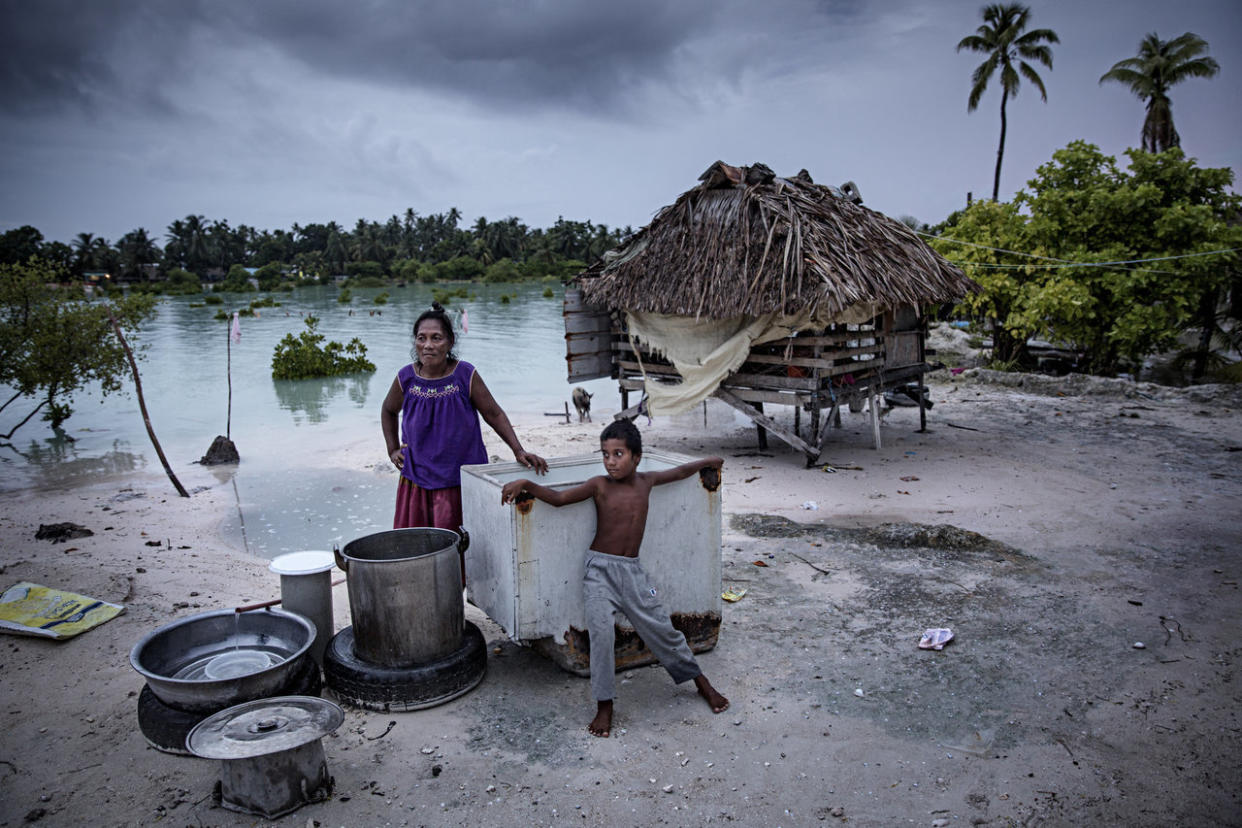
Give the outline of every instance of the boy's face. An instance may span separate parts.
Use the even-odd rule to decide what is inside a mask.
[[[612,479],[619,480],[625,479],[634,473],[642,456],[632,453],[623,440],[616,438],[601,441],[601,452],[604,466],[608,474]]]

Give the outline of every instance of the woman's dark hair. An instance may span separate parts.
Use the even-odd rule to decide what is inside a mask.
[[[633,455],[642,456],[642,441],[640,432],[630,419],[615,420],[605,427],[600,437],[601,443],[609,439],[621,439]]]
[[[425,311],[417,318],[412,330],[412,340],[416,339],[419,327],[424,321],[429,319],[437,321],[441,326],[450,343],[448,356],[448,360],[457,360],[457,356],[452,350],[455,345],[455,333],[449,316],[439,302],[433,302],[431,309]],[[417,347],[412,345],[411,356],[414,363],[418,364]]]

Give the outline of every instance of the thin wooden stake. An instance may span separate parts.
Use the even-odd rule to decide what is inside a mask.
[[[232,334],[233,320],[231,317],[229,323],[226,327],[226,367],[228,390],[227,417],[226,422],[226,439],[231,440],[231,400],[232,396],[231,375],[231,342]]]
[[[105,306],[112,326],[126,354],[134,377],[137,395],[147,432],[154,446],[158,456],[169,478],[180,495],[187,498],[190,496],[179,481],[173,471],[154,432],[145,403],[137,365],[131,350],[109,305]]]

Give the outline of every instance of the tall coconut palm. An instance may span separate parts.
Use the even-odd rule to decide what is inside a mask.
[[[1047,96],[1043,81],[1028,60],[1052,68],[1052,52],[1047,44],[1060,43],[1057,34],[1049,29],[1035,29],[1024,33],[1030,16],[1030,8],[1019,4],[991,4],[982,9],[984,24],[979,26],[975,34],[963,38],[957,45],[957,52],[964,49],[987,55],[987,59],[974,70],[968,101],[968,113],[975,110],[993,75],[999,68],[1002,97],[1000,110],[1001,128],[992,198],[997,201],[1007,127],[1006,105],[1009,97],[1017,94],[1020,83],[1019,73],[1040,91],[1042,100],[1046,102]]]
[[[1219,65],[1212,57],[1201,57],[1209,48],[1207,42],[1190,31],[1169,41],[1163,41],[1153,31],[1140,42],[1137,56],[1119,61],[1100,78],[1099,84],[1112,80],[1127,85],[1134,94],[1145,101],[1147,113],[1141,132],[1142,149],[1151,152],[1160,152],[1180,145],[1180,137],[1175,129],[1168,91],[1171,86],[1191,77],[1214,77],[1219,71]]]

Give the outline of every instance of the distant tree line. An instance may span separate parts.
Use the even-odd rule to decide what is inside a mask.
[[[421,215],[411,208],[382,222],[359,219],[351,230],[335,222],[315,223],[268,231],[193,214],[174,221],[167,227],[162,248],[145,228],[137,228],[113,242],[88,232],[79,233],[70,244],[45,240],[38,229],[28,225],[0,234],[0,263],[17,264],[37,256],[70,278],[80,280],[92,273],[108,273],[113,282],[171,283],[174,292],[196,291],[199,280],[236,282],[258,268],[258,277],[277,281],[292,274],[325,281],[335,275],[428,282],[465,279],[503,281],[572,274],[633,235],[633,228],[613,229],[604,224],[559,218],[549,229],[532,229],[514,216],[493,222],[481,217],[468,227],[461,226],[461,212],[453,207],[448,212]]]

